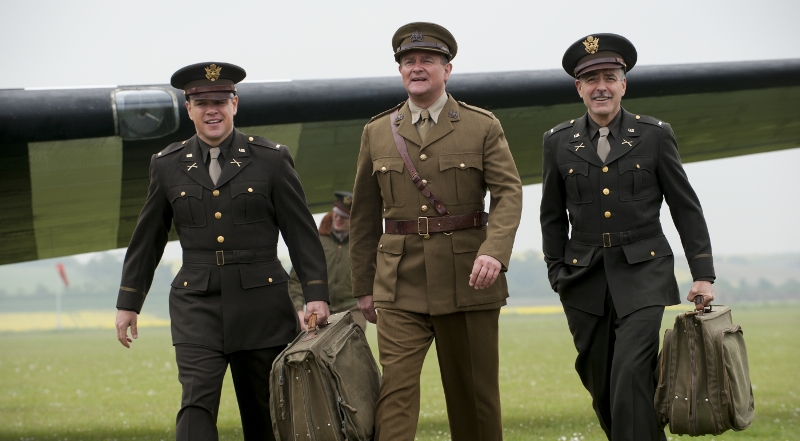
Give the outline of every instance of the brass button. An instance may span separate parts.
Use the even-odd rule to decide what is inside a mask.
[[[186,280],[183,285],[184,286],[188,286],[188,282]]]
[[[461,163],[460,166],[462,169],[466,167],[464,163]]]
[[[253,192],[253,189],[252,188],[248,188],[248,190],[247,191],[251,193]]]
[[[221,212],[216,212],[215,214],[215,218],[217,219],[221,219],[222,217],[222,216]]]
[[[603,190],[603,194],[605,195],[609,195],[610,191],[608,188],[604,188]]]
[[[637,116],[636,114],[635,119],[639,120],[641,118],[638,114]]]
[[[383,248],[383,244],[381,244],[383,243],[379,244],[379,249],[382,249]]]
[[[422,237],[427,240],[428,239],[430,239],[430,234],[426,234]]]
[[[655,252],[653,251],[651,251],[650,255],[654,257],[655,256]]]
[[[180,196],[185,196],[186,193],[182,191],[180,194]]]
[[[610,218],[611,217],[611,213],[610,211],[606,211],[604,214],[604,215],[606,218]]]
[[[381,166],[381,171],[384,172],[388,171],[387,170],[387,169],[384,165],[382,168]]]
[[[569,172],[569,174],[572,174],[574,170],[572,169],[570,169]]]
[[[425,154],[421,154],[420,156],[420,160],[425,161],[427,159],[427,155]]]
[[[220,193],[219,190],[215,190],[212,192],[213,196],[219,196]]]
[[[641,168],[639,164],[636,164],[636,168],[639,169]]]
[[[570,124],[574,123],[574,119],[572,120],[570,120]]]
[[[578,262],[578,260],[577,259],[573,259],[573,264],[577,264]]]
[[[602,172],[606,173],[607,171],[608,173],[609,169],[607,166],[605,166],[602,168]]]
[[[268,282],[271,283],[273,282],[273,279],[272,278],[268,278]]]
[[[185,145],[186,143],[186,141],[184,141],[183,140],[182,145]]]
[[[223,243],[224,241],[225,240],[223,236],[218,236],[217,240],[219,243]]]
[[[253,137],[249,137],[249,141],[254,141],[254,138]]]
[[[426,205],[422,205],[421,208],[422,211],[424,212],[428,210],[428,206]]]

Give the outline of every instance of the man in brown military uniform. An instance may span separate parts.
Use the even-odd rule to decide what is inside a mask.
[[[175,432],[178,440],[217,440],[216,423],[223,378],[230,364],[246,440],[274,439],[269,412],[269,372],[273,360],[298,332],[297,318],[287,288],[289,278],[276,256],[278,233],[282,232],[303,286],[308,315],[315,312],[323,323],[328,317],[325,257],[288,148],[259,137],[247,136],[234,129],[233,119],[238,107],[235,84],[245,77],[244,69],[228,63],[200,63],[180,69],[173,76],[170,84],[186,93],[186,107],[197,133],[186,141],[175,143],[151,157],[149,192],[126,254],[117,304],[116,334],[123,345],[130,348],[129,326],[132,338],[138,338],[136,322],[166,244],[170,228],[174,223],[183,251],[183,265],[172,284],[169,298],[172,336],[183,394]]]
[[[667,200],[695,281],[687,298],[691,301],[700,293],[708,304],[713,298],[714,272],[709,234],[700,204],[684,172],[671,125],[652,117],[629,113],[619,105],[627,87],[626,72],[634,67],[638,53],[626,38],[613,34],[595,34],[577,40],[566,52],[561,63],[568,74],[576,77],[575,85],[589,112],[559,125],[543,134],[543,185],[540,216],[545,259],[552,288],[559,293],[578,354],[575,367],[593,399],[593,407],[608,438],[614,441],[662,441],[665,435],[658,425],[653,405],[655,386],[653,376],[659,343],[659,332],[665,306],[681,302],[674,272],[673,253],[660,225],[661,201]]]
[[[351,311],[353,319],[362,329],[366,329],[366,321],[358,306],[353,294],[351,280],[350,249],[350,213],[352,201],[352,193],[341,191],[334,192],[337,199],[331,211],[324,216],[319,225],[319,235],[325,254],[327,263],[328,285],[330,296],[330,310],[332,314],[344,311]],[[296,271],[292,269],[290,273],[289,291],[296,309],[302,321],[304,317],[304,309],[305,301],[300,281]]]
[[[456,101],[444,91],[457,49],[455,38],[443,27],[429,23],[412,23],[399,28],[392,40],[392,47],[409,100],[373,118],[364,128],[358,162],[351,219],[351,255],[354,293],[366,318],[377,325],[380,362],[383,367],[383,381],[376,412],[376,440],[381,441],[413,440],[418,420],[420,401],[420,373],[427,349],[435,338],[453,440],[502,440],[502,430],[498,378],[498,315],[508,296],[505,275],[521,213],[521,182],[499,121],[490,112]],[[487,187],[491,194],[490,215],[483,212]]]

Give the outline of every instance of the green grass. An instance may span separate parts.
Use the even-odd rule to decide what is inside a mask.
[[[88,330],[61,332],[0,333],[0,440],[174,440],[174,421],[180,398],[180,389],[168,328],[143,328],[133,350],[126,350],[116,341],[114,330]],[[591,409],[588,393],[583,389],[573,368],[575,353],[563,314],[501,317],[501,389],[505,440],[570,440],[575,436],[586,441],[605,439]],[[744,328],[749,352],[757,415],[754,423],[747,431],[699,438],[705,440],[800,440],[800,380],[798,376],[800,329],[800,305],[780,305],[776,306],[736,306],[733,320]],[[435,355],[432,349],[423,372],[422,410],[417,436],[419,440],[449,440],[449,429]],[[241,440],[240,420],[230,376],[225,379],[219,421],[221,439]],[[670,328],[676,313],[667,311],[663,325]],[[370,327],[368,335],[375,350],[375,327]]]

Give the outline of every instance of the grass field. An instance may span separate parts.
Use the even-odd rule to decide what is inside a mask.
[[[144,327],[132,350],[125,350],[116,340],[112,329],[10,333],[0,333],[0,440],[174,440],[174,419],[179,405],[180,389],[168,327]],[[500,320],[501,338],[501,389],[505,440],[605,440],[593,414],[588,394],[581,385],[573,367],[575,353],[563,313],[534,315],[503,315]],[[757,414],[755,423],[746,431],[698,439],[719,441],[770,440],[800,441],[800,344],[800,305],[741,306],[734,307],[734,321],[743,327],[748,347]],[[432,349],[423,372],[422,411],[416,439],[436,441],[449,439],[449,429],[435,355]],[[241,440],[239,416],[230,376],[225,381],[219,421],[221,439]],[[676,312],[667,311],[663,326],[671,328]],[[370,327],[368,335],[375,349],[375,327]]]

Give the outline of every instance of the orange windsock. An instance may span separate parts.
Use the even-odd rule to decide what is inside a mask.
[[[61,278],[66,287],[69,287],[69,282],[63,264],[59,262],[59,263],[56,264],[56,267]]]

